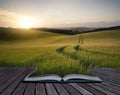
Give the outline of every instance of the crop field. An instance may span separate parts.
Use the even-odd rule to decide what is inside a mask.
[[[90,68],[101,67],[120,68],[120,30],[116,30],[102,31],[89,33],[73,35],[67,35],[48,32],[26,29],[1,29],[0,32],[0,66],[2,67],[11,66],[9,67],[19,66],[32,67],[36,67],[38,68],[35,74],[58,74],[62,76],[63,76],[70,73],[72,73],[91,74],[89,70]],[[79,43],[78,43],[83,36],[83,44]]]

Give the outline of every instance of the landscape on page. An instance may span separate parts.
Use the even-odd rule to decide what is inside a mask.
[[[36,81],[43,80],[53,80],[64,81],[59,77],[64,77],[64,80],[70,80],[68,81],[79,80],[85,80],[84,78],[91,80],[99,80],[98,76],[94,75],[90,70],[92,68],[120,68],[120,8],[120,0],[0,0],[0,67],[33,67],[38,69],[27,79]],[[77,79],[82,76],[83,79]],[[51,76],[46,76],[47,73]],[[70,74],[77,74],[75,75],[69,75]],[[45,76],[40,77],[44,74]],[[76,78],[70,79],[72,77]],[[88,77],[93,76],[95,77]]]

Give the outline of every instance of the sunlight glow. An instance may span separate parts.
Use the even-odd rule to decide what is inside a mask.
[[[20,16],[19,19],[18,23],[19,27],[24,28],[31,28],[35,26],[35,19],[31,18],[33,17],[25,16]]]

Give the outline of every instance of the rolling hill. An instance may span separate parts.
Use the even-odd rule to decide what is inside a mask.
[[[85,27],[69,27],[55,28],[32,28],[33,30],[44,31],[50,32],[63,34],[70,35],[74,35],[83,33],[96,32],[108,30],[116,30],[120,29],[120,26],[113,26],[111,27],[105,27],[99,28]]]
[[[107,30],[96,32],[91,32],[82,34],[70,35],[64,35],[64,34],[42,31],[35,30],[31,29],[19,29],[3,28],[5,29],[0,29],[0,66],[28,66],[37,67],[38,69],[36,73],[37,74],[43,74],[54,73],[63,76],[70,73],[74,73],[91,74],[89,71],[89,68],[98,67],[109,67],[116,68],[120,67],[120,31],[119,29],[111,30]],[[79,38],[81,39],[83,36],[83,44],[78,44]],[[78,48],[76,51],[76,46],[78,46]]]

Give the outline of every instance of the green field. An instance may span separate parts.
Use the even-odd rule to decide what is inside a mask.
[[[0,33],[0,65],[1,67],[6,66],[28,66],[37,67],[38,69],[36,73],[37,74],[48,74],[53,73],[58,74],[62,76],[70,73],[74,73],[91,74],[89,71],[89,68],[98,67],[109,67],[116,68],[120,67],[120,30],[103,31],[90,33],[74,35],[68,35],[52,33],[48,32],[40,31],[25,29],[10,29],[2,30],[1,28]],[[78,44],[79,37],[83,37],[83,44],[80,44],[76,51],[76,47]]]

